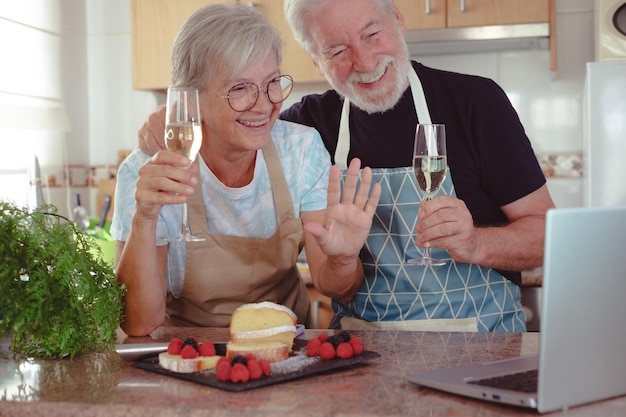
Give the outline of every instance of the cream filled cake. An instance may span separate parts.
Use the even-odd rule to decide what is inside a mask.
[[[286,359],[291,353],[296,332],[297,317],[292,310],[284,306],[271,302],[265,302],[245,304],[236,309],[233,313],[230,324],[230,340],[227,346],[227,356],[232,357],[238,354],[252,353],[256,356],[274,362]]]

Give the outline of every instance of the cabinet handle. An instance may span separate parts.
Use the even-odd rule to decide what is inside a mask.
[[[430,0],[426,0],[425,5],[425,14],[427,15],[431,14],[431,4]]]
[[[460,0],[460,10],[463,14],[466,10],[465,0]]]

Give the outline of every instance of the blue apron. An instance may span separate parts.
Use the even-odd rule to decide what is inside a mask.
[[[369,236],[361,252],[365,278],[356,295],[348,302],[333,301],[334,316],[330,327],[349,329],[375,329],[439,331],[493,331],[522,332],[526,330],[524,313],[521,304],[521,292],[519,287],[491,268],[455,262],[445,249],[432,248],[432,256],[449,260],[444,266],[420,266],[406,264],[407,259],[421,257],[421,250],[414,245],[414,233],[421,193],[414,176],[412,167],[397,168],[379,168],[373,170],[374,180],[382,185],[382,191]],[[335,162],[342,167],[344,176],[350,140],[349,125],[349,101],[345,98],[341,120]],[[420,80],[411,66],[409,77],[419,123],[431,123]],[[437,195],[445,194],[455,196],[452,180],[449,174]]]

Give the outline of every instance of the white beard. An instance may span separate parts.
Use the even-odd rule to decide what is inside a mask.
[[[370,114],[375,113],[381,113],[392,109],[398,102],[402,96],[407,86],[407,80],[410,62],[408,55],[408,49],[403,41],[403,52],[396,57],[385,55],[378,64],[375,70],[369,73],[359,73],[353,72],[345,82],[338,82],[332,77],[327,77],[330,85],[340,94],[347,98],[356,106],[362,110]],[[393,77],[390,81],[376,90],[361,92],[359,88],[359,83],[369,83],[377,81],[384,75]],[[393,73],[386,74],[384,73],[391,71]]]

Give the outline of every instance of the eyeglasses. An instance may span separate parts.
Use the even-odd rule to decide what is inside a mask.
[[[294,82],[291,76],[287,75],[280,75],[269,81],[265,88],[258,87],[255,83],[248,82],[237,84],[229,90],[227,95],[221,97],[226,99],[232,109],[238,112],[243,112],[249,110],[257,103],[260,91],[264,91],[270,102],[276,104],[283,102],[288,97],[292,90]]]

